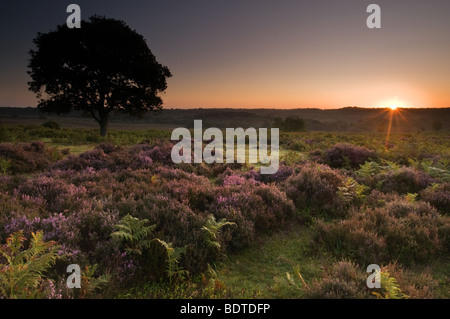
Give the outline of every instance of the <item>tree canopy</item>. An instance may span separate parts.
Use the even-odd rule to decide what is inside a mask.
[[[300,132],[305,131],[305,123],[303,119],[293,116],[289,116],[284,119],[280,118],[276,118],[272,126],[274,127],[278,127],[281,131],[288,132]]]
[[[32,81],[28,82],[29,90],[35,93],[39,100],[38,107],[42,112],[61,114],[76,110],[82,111],[91,116],[99,123],[101,136],[107,135],[108,120],[110,112],[119,112],[137,116],[154,109],[162,109],[163,100],[158,94],[165,91],[167,87],[167,78],[172,76],[170,70],[156,61],[143,36],[134,31],[122,21],[93,15],[88,21],[82,21],[82,28],[69,29],[66,25],[59,25],[56,30],[45,33],[39,33],[33,41],[36,46],[36,50],[30,50],[29,71]]]

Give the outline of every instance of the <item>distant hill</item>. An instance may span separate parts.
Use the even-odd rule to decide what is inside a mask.
[[[336,109],[317,109],[313,108],[301,109],[288,109],[284,110],[276,109],[167,109],[157,112],[149,112],[141,118],[137,118],[126,115],[113,115],[111,119],[111,129],[136,129],[157,128],[192,127],[194,119],[202,119],[204,127],[271,127],[275,118],[298,117],[304,119],[307,131],[347,131],[352,132],[375,131],[385,131],[388,125],[390,116],[392,115],[392,130],[405,132],[428,131],[439,129],[443,131],[450,131],[450,108],[402,109],[392,112],[388,109],[351,107]],[[38,109],[30,107],[26,108],[0,107],[0,124],[35,124],[39,125],[50,120],[58,122],[62,127],[77,127],[98,128],[97,124],[92,118],[83,116],[82,112],[73,112],[69,114],[59,116],[42,114]]]

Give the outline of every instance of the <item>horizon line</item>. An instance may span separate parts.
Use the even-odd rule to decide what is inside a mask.
[[[374,110],[383,109],[389,109],[389,106],[383,107],[376,107],[354,106],[332,107],[331,108],[309,107],[291,107],[287,108],[273,107],[188,107],[190,106],[182,107],[168,107],[170,106],[161,108],[164,110],[220,110],[326,110],[358,109]],[[450,108],[450,106],[444,107],[433,107],[398,107],[398,109],[446,109]],[[5,106],[0,105],[0,108],[8,108],[33,109],[37,109],[37,106]]]

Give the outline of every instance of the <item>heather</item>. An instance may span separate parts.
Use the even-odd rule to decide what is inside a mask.
[[[29,143],[20,143],[16,144],[8,143],[4,143],[0,144],[0,159],[3,173],[10,172],[14,174],[26,173],[44,169],[48,167],[53,162],[61,158],[63,153],[58,149],[46,147],[44,143],[40,141],[33,141]]]
[[[450,215],[450,183],[443,183],[441,184],[435,183],[424,189],[420,192],[420,196],[423,200],[428,202],[441,212],[443,214]]]
[[[346,215],[349,204],[358,197],[357,185],[353,184],[349,177],[342,173],[323,164],[313,163],[308,163],[299,167],[299,172],[290,176],[283,182],[282,187],[288,197],[292,199],[297,209],[301,211],[307,211],[309,215],[314,216],[333,217],[342,217]]]
[[[239,182],[240,177],[232,171],[221,186],[203,176],[195,173],[196,167],[175,168],[170,159],[170,143],[163,143],[158,145],[140,144],[128,147],[102,143],[91,150],[76,156],[71,155],[51,165],[44,171],[17,184],[12,183],[12,176],[3,177],[7,186],[1,194],[2,198],[0,229],[1,239],[21,230],[25,236],[42,230],[44,240],[57,242],[59,246],[58,254],[66,254],[69,261],[98,266],[98,272],[113,273],[118,285],[123,283],[122,273],[127,273],[128,277],[136,275],[135,279],[143,276],[147,279],[157,280],[168,275],[161,269],[168,260],[155,242],[143,252],[149,258],[137,258],[128,254],[111,236],[117,224],[126,216],[148,221],[151,225],[155,225],[154,238],[165,242],[184,251],[176,261],[178,267],[193,275],[207,269],[208,265],[218,261],[226,250],[249,246],[257,234],[277,229],[293,218],[294,207],[291,201],[275,187],[250,179]],[[231,224],[214,238],[220,249],[211,247],[206,240],[204,228],[211,216]]]
[[[379,207],[366,206],[353,210],[347,219],[332,223],[320,221],[317,228],[316,241],[326,246],[337,256],[351,258],[362,264],[369,264],[372,259],[387,263],[394,260],[406,265],[429,262],[434,257],[447,254],[449,246],[448,228],[449,222],[448,217],[439,215],[437,211],[427,203],[422,201],[412,202],[406,198],[396,196],[391,200],[387,200]]]
[[[70,140],[77,131],[47,125],[18,130],[27,136],[33,134],[34,139],[23,142],[8,140],[0,145],[1,174],[0,179],[0,244],[6,255],[0,256],[1,274],[21,272],[5,258],[23,251],[37,259],[48,258],[38,278],[31,272],[30,283],[38,290],[25,296],[43,298],[234,298],[238,297],[301,298],[381,298],[397,292],[399,297],[422,298],[439,298],[448,296],[448,281],[444,277],[450,245],[448,149],[439,134],[425,144],[427,135],[393,136],[389,149],[373,135],[307,132],[282,134],[279,172],[272,175],[261,174],[259,167],[246,164],[173,164],[170,155],[173,142],[164,138],[165,132],[111,132],[110,137],[94,140],[80,149]],[[365,286],[366,266],[376,263],[382,267],[382,279],[386,287],[375,294]],[[82,290],[67,289],[65,268],[72,263],[81,265],[84,276]],[[2,293],[2,297],[25,297],[17,289],[12,296]],[[90,133],[86,130],[80,133],[81,144]],[[42,251],[33,251],[34,247],[42,247]],[[16,128],[9,128],[6,132],[15,132]]]
[[[327,164],[334,168],[340,168],[344,167],[349,168],[358,168],[358,167],[371,159],[375,159],[376,157],[375,152],[364,147],[359,146],[355,146],[347,143],[339,143],[326,150],[324,156],[323,161]]]

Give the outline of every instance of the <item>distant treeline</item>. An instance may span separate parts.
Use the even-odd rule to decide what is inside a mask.
[[[157,124],[166,127],[185,127],[192,128],[195,119],[202,119],[204,127],[279,127],[281,122],[291,126],[285,131],[350,131],[354,132],[371,131],[381,132],[386,130],[392,117],[392,130],[409,132],[424,131],[450,131],[450,108],[404,109],[392,112],[388,109],[372,108],[346,107],[339,109],[316,109],[312,108],[283,110],[277,109],[164,109],[160,111],[147,113],[140,118],[122,114],[112,114],[110,123],[125,123],[129,129],[133,129],[134,124],[145,125]],[[60,116],[43,114],[35,108],[24,108],[0,107],[0,124],[41,124],[49,120],[56,121],[60,120],[65,123],[72,122],[76,126],[79,119],[83,118],[85,123],[91,120],[80,112],[74,112]],[[296,119],[301,121],[297,122],[298,129],[294,128]]]

